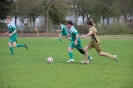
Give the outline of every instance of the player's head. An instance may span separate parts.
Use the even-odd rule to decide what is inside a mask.
[[[6,16],[6,20],[9,24],[11,20],[11,16]]]
[[[73,25],[72,21],[67,21],[67,27],[70,28],[72,27],[70,26],[74,26]]]
[[[90,28],[92,25],[93,27],[93,25],[92,21],[88,21],[87,23],[87,27]]]
[[[61,27],[63,23],[61,22],[59,24]]]

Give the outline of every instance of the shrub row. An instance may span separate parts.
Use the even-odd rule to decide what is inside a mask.
[[[112,24],[108,26],[104,26],[100,24],[100,26],[96,25],[96,29],[98,30],[98,34],[101,35],[105,35],[109,34],[110,35],[125,34],[133,34],[133,24],[121,24],[116,23]],[[76,28],[80,34],[87,34],[89,30],[88,29],[86,26],[83,26],[75,25]],[[18,29],[18,31],[16,32],[21,33],[35,33],[35,30],[33,29]],[[1,22],[0,23],[0,33],[2,33],[6,31],[7,29],[6,24]],[[38,32],[40,33],[44,33],[47,31],[43,29],[39,29]],[[49,32],[55,32],[55,28],[54,30],[49,30]]]
[[[101,35],[107,35],[105,34],[112,35],[125,34],[133,34],[133,24],[112,24],[108,26],[97,26],[96,24],[96,29],[98,30],[98,34]],[[88,33],[89,30],[88,29],[86,26],[75,26],[79,32],[79,33],[84,34]]]

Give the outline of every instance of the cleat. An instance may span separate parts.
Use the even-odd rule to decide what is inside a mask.
[[[90,62],[88,61],[82,60],[84,61],[79,61],[83,64],[84,63],[88,64]]]
[[[28,51],[28,47],[27,44],[24,44],[24,46]]]
[[[93,57],[90,57],[89,61],[92,63],[92,61]]]
[[[118,59],[116,55],[114,55],[114,59],[117,63],[118,61]]]
[[[67,61],[68,63],[73,62],[74,62],[74,59],[71,59]]]
[[[15,54],[8,54],[12,56],[13,55]]]

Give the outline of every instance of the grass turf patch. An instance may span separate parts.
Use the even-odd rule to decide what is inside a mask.
[[[68,44],[69,46],[70,41],[66,39],[63,40],[62,44],[58,44],[58,40],[57,39],[47,38],[20,38],[18,39],[18,43],[25,43],[29,46],[29,51],[24,48],[14,48],[15,55],[13,56],[8,55],[10,52],[8,46],[7,47],[8,38],[0,38],[1,42],[0,43],[0,88],[132,88],[133,86],[133,74],[132,76],[133,71],[132,66],[133,68],[133,58],[132,60],[133,54],[132,55],[133,49],[133,43],[132,39],[101,39],[102,49],[104,51],[112,54],[116,54],[119,58],[119,62],[117,63],[113,60],[106,57],[100,57],[94,49],[89,50],[89,54],[93,57],[93,63],[87,64],[81,64],[80,61],[84,59],[84,56],[79,53],[76,49],[73,50],[75,61],[72,63],[68,63],[66,62],[69,58],[67,50]],[[82,46],[84,47],[91,40],[89,39],[82,39]],[[46,60],[49,56],[53,58],[54,60],[51,64],[47,63]]]

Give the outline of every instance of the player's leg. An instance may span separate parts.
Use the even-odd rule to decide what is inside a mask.
[[[74,60],[72,49],[74,48],[74,44],[72,43],[71,43],[68,48],[69,59],[70,58],[67,62],[73,62]]]
[[[85,51],[82,49],[77,49],[81,54],[85,55]],[[88,58],[89,60],[93,58],[92,57],[88,55]],[[88,52],[88,51],[87,50],[87,52]]]
[[[78,44],[76,48],[81,54],[85,55],[85,58],[87,58],[84,61],[81,61],[81,63],[84,63],[84,62],[89,63],[88,59],[92,62],[92,57],[91,57],[88,55],[88,48],[86,49],[86,51],[82,49],[82,46],[81,46],[81,41],[78,42]],[[87,47],[87,46],[86,47]]]
[[[13,46],[12,48],[12,42],[8,42],[8,45],[11,53],[9,54],[12,55],[14,54]]]
[[[87,63],[88,65],[89,61],[88,59],[91,57],[89,56],[88,55],[88,50],[89,50],[88,46],[85,46],[84,49],[85,60],[81,61],[81,63]]]
[[[19,47],[25,47],[28,51],[28,48],[27,44],[17,44],[17,36],[13,38],[13,46],[18,48]]]
[[[11,36],[8,43],[9,48],[11,53],[10,54],[10,55],[14,55],[14,52],[12,44],[13,44],[15,37],[16,36]]]
[[[85,52],[84,51],[82,48],[81,43],[81,41],[78,41],[78,45],[76,45],[76,49],[82,54],[84,55]]]
[[[100,56],[103,56],[111,58],[115,60],[116,60],[117,63],[118,60],[117,58],[116,55],[112,55],[108,53],[102,51],[101,46],[100,44],[96,44],[95,48]]]
[[[108,53],[102,51],[100,52],[99,53],[100,56],[105,56],[113,59],[114,57],[114,56]]]
[[[85,51],[84,53],[83,49],[77,49],[80,53],[84,55]]]
[[[59,42],[61,45],[62,41],[62,34],[60,32],[59,37]]]
[[[16,46],[17,48],[20,47],[25,47],[28,51],[28,47],[27,44],[15,44],[17,45],[13,45]]]
[[[117,55],[113,55],[102,51],[98,53],[100,54],[98,55],[108,57],[114,59],[117,63],[118,61],[118,60],[116,56]]]

